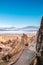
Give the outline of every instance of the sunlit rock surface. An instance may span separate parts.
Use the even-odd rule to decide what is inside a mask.
[[[28,36],[27,34],[21,34],[20,36],[19,34],[16,35],[16,34],[15,35],[11,34],[12,35],[4,34],[0,36],[0,59],[2,60],[9,65],[10,63],[14,63],[17,59],[20,58],[20,60],[18,60],[19,63],[24,60],[24,63],[23,64],[27,61],[28,58],[32,58],[30,57],[31,55],[32,54],[32,57],[35,52],[35,41],[36,41],[36,37],[35,34],[32,34],[31,35],[29,34]],[[9,58],[9,56],[11,57]],[[23,58],[25,58],[23,59]],[[8,61],[6,62],[6,61]],[[31,44],[32,44],[32,45]],[[33,52],[33,53],[32,53]],[[4,58],[4,59],[3,59]],[[6,59],[6,60],[5,60]],[[13,60],[12,60],[13,59]],[[25,59],[25,60],[24,59]],[[22,65],[22,64],[21,64]]]

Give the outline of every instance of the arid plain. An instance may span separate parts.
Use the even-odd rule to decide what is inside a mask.
[[[32,44],[31,43],[36,41],[36,34],[26,34],[22,33],[24,34],[0,34],[0,58],[1,62],[0,60],[0,65],[3,64],[4,65],[8,65],[12,64],[12,63],[17,61],[17,60],[25,49],[30,45],[28,44]]]

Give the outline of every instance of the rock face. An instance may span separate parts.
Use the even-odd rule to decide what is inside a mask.
[[[36,50],[37,52],[36,57],[32,63],[31,65],[43,65],[43,18],[42,16],[41,24],[38,32],[37,39]]]
[[[21,43],[22,43],[26,46],[28,46],[28,36],[25,34],[23,34],[21,38]]]
[[[40,50],[43,51],[43,18],[42,16],[41,25],[38,32],[37,41],[36,49],[39,54]]]

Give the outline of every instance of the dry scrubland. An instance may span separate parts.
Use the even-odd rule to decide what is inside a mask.
[[[5,42],[11,40],[12,41],[16,39],[17,41],[17,37],[19,39],[22,39],[20,38],[24,35],[22,34],[1,34],[0,37],[0,42]],[[34,38],[36,34],[26,34],[23,36],[27,35],[29,41],[31,41],[35,39],[36,38]]]
[[[15,62],[19,57],[25,48],[27,48],[28,45],[36,40],[36,35],[34,34],[4,34],[0,35],[0,58],[1,62],[6,61],[7,65],[9,65],[14,61]],[[9,57],[10,55],[10,59]],[[4,65],[6,65],[5,63]],[[3,59],[3,60],[2,61],[2,59]]]

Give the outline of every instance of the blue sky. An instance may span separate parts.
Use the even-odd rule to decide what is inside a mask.
[[[27,26],[30,25],[28,26],[32,25],[36,26],[34,25],[39,26],[40,24],[41,18],[43,15],[43,0],[0,0],[0,27],[12,26],[17,27],[21,27]]]

